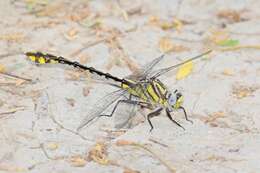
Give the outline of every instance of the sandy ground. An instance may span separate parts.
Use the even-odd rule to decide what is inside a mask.
[[[0,69],[2,73],[18,75],[14,78],[0,73],[0,172],[55,172],[59,173],[78,172],[122,172],[126,173],[143,172],[176,172],[189,173],[193,172],[250,173],[260,172],[260,67],[260,10],[260,1],[254,0],[187,0],[183,2],[172,0],[136,0],[132,1],[92,0],[61,1],[25,0],[0,0]],[[90,75],[80,73],[71,68],[67,68],[57,65],[38,66],[26,60],[22,52],[37,50],[63,56],[92,66],[120,77],[127,76],[143,65],[167,51],[165,58],[157,68],[169,66],[207,50],[212,49],[213,53],[194,63],[193,71],[183,79],[176,80],[176,70],[166,74],[160,78],[172,91],[179,87],[185,97],[184,105],[193,124],[187,122],[181,112],[176,112],[174,118],[184,126],[185,131],[170,122],[164,114],[151,120],[156,128],[150,133],[148,122],[139,120],[135,126],[129,129],[114,129],[114,118],[101,118],[78,133],[75,130],[92,106],[107,93],[114,91],[114,88],[85,79]]]

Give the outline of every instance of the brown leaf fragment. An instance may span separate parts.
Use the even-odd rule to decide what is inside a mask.
[[[15,42],[21,42],[25,40],[25,35],[22,33],[9,33],[11,34],[0,35],[0,40],[8,41]]]
[[[82,64],[87,64],[91,59],[92,58],[88,55],[81,55],[83,54],[79,55],[79,62]]]
[[[129,168],[125,168],[123,173],[140,173],[140,171],[133,170]]]
[[[86,6],[81,9],[77,9],[79,10],[72,12],[74,13],[69,13],[68,16],[69,19],[75,22],[79,22],[83,20],[88,17],[91,13],[90,8],[89,10],[88,6]]]
[[[228,76],[233,76],[234,75],[234,71],[231,69],[224,69],[222,72],[223,75]]]
[[[126,140],[117,140],[116,143],[117,146],[121,146],[130,145],[134,144],[134,142]]]
[[[87,161],[81,156],[74,156],[72,157],[71,157],[69,161],[72,166],[77,167],[84,167],[86,165]]]
[[[207,117],[202,118],[202,119],[204,122],[205,123],[213,123],[212,125],[214,126],[214,124],[213,122],[220,118],[224,118],[226,116],[224,112],[222,111],[218,111],[220,112],[215,112]]]
[[[66,35],[64,35],[66,39],[71,40],[75,39],[78,33],[78,30],[76,28],[72,28],[68,31],[66,31],[68,32],[64,34]]]
[[[171,39],[166,37],[162,37],[159,41],[159,48],[162,53],[176,52],[180,52],[188,50],[190,50],[186,47],[181,45],[173,44],[172,40]]]
[[[217,13],[217,17],[220,18],[225,19],[232,23],[241,21],[241,14],[240,14],[241,12],[233,10],[222,10]]]
[[[4,65],[0,64],[0,73],[2,73],[6,71],[6,67]]]
[[[241,99],[249,96],[252,96],[254,92],[258,89],[260,88],[256,86],[252,86],[238,85],[234,85],[232,89],[232,92],[233,96],[237,98],[237,99]]]
[[[108,165],[109,163],[107,150],[107,146],[103,143],[98,143],[89,151],[88,155],[88,159],[89,161],[93,161],[98,163],[102,165]]]

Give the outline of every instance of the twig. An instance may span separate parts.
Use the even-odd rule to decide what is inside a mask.
[[[86,141],[93,142],[93,140],[87,138],[76,131],[74,131],[65,127],[55,119],[54,115],[51,113],[50,117],[52,121],[62,129],[63,129],[76,135],[80,137],[84,140]],[[48,99],[49,97],[49,95],[47,94]]]
[[[46,157],[51,160],[57,160],[64,159],[67,157],[65,156],[53,157],[49,156],[49,155],[46,150],[43,143],[41,143],[39,147],[43,152]]]
[[[224,51],[230,51],[242,49],[260,49],[260,45],[239,45],[241,46],[237,46],[226,48],[222,48],[219,50]]]
[[[14,112],[20,111],[25,109],[25,107],[17,107],[19,108],[14,108],[8,111],[4,112],[0,112],[0,116],[1,114],[0,118],[1,118],[5,117],[1,115],[11,114],[16,113]]]
[[[0,55],[0,59],[3,58],[11,56],[20,55],[24,53],[22,52],[16,52],[14,53],[8,53]]]
[[[31,82],[34,80],[26,78],[15,75],[8,73],[4,72],[0,72],[1,74],[11,77],[24,80],[25,81]]]
[[[151,138],[148,140],[154,143],[158,144],[164,147],[168,148],[169,146],[158,141],[154,139]]]
[[[169,169],[171,173],[176,173],[176,169],[174,168],[168,163],[163,159],[156,153],[147,147],[141,144],[133,142],[128,142],[127,140],[125,144],[123,140],[121,145],[119,144],[118,146],[124,146],[126,145],[133,146],[141,148],[150,153],[155,157],[164,165]],[[119,143],[121,142],[119,141],[118,141]]]
[[[82,139],[86,141],[90,141],[93,142],[93,140],[89,139],[77,132],[72,130],[65,127],[60,123],[52,116],[51,117],[52,121],[61,128],[78,136],[82,138]]]
[[[84,47],[76,51],[71,54],[72,57],[76,56],[86,49],[87,49],[100,43],[105,41],[107,39],[104,38],[102,39],[101,39],[91,42],[85,44]]]

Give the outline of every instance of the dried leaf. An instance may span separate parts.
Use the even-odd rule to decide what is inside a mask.
[[[164,37],[160,39],[159,42],[159,48],[161,52],[166,53],[171,52],[172,51],[174,46],[173,45],[172,41],[168,38],[166,37]]]
[[[126,140],[117,140],[116,143],[117,147],[118,146],[130,145],[134,143],[134,142]]]
[[[106,144],[101,143],[97,143],[94,147],[94,148],[89,151],[88,155],[88,159],[96,162],[102,165],[107,165],[109,164],[108,155],[107,157],[108,152],[107,154],[107,149],[105,145]]]
[[[183,27],[183,23],[182,21],[175,18],[171,21],[163,20],[160,19],[156,16],[151,16],[149,19],[149,24],[157,26],[164,30],[175,29],[179,32],[181,31]]]
[[[46,145],[46,149],[50,150],[54,150],[58,149],[59,145],[57,143],[51,142]]]
[[[86,18],[91,15],[91,12],[88,6],[85,6],[85,7],[77,9],[76,11],[73,11],[73,13],[68,13],[68,18],[73,21],[76,22],[80,22]]]
[[[84,55],[86,54],[82,55],[79,55],[79,61],[81,64],[85,64],[90,61],[91,57],[88,55]]]
[[[209,40],[216,44],[217,44],[222,41],[230,39],[230,37],[227,31],[223,30],[215,30],[211,31],[211,36],[210,34]]]
[[[26,81],[22,79],[16,79],[15,84],[17,86],[19,86],[25,83]]]
[[[258,89],[260,88],[258,87],[252,87],[240,85],[236,85],[234,86],[233,87],[232,92],[234,96],[238,99],[240,99],[250,96],[252,96],[253,92],[254,92]]]
[[[122,9],[121,12],[123,16],[125,21],[128,21],[129,19],[127,11],[126,11]]]
[[[231,69],[224,69],[222,73],[224,75],[229,76],[233,76],[234,75],[234,71]]]
[[[87,161],[83,158],[80,156],[72,156],[74,157],[70,158],[70,162],[72,166],[77,167],[84,167],[86,165]]]
[[[186,63],[181,66],[180,67],[176,75],[176,79],[179,80],[180,80],[186,77],[191,73],[193,68],[193,63],[191,62],[187,62],[189,63]]]
[[[175,27],[177,31],[180,32],[182,30],[183,26],[183,25],[182,21],[179,20],[175,18],[173,21],[174,29]]]
[[[88,28],[99,27],[102,23],[101,19],[97,18],[96,17],[94,14],[93,16],[89,16],[89,17],[84,19],[81,23],[82,25]]]
[[[165,22],[161,22],[160,27],[164,30],[166,30],[174,28],[174,24],[171,22],[163,21]]]
[[[71,40],[75,39],[78,33],[78,30],[74,28],[71,29],[64,35],[66,39]]]
[[[220,46],[231,47],[233,47],[239,45],[239,40],[229,39],[225,40],[222,40],[216,43]]]
[[[159,23],[159,18],[156,16],[150,16],[149,19],[149,24],[154,25],[158,25]]]
[[[239,12],[234,10],[221,10],[223,11],[219,11],[217,14],[217,15],[218,18],[222,18],[226,19],[231,22],[239,22],[241,20],[241,16]]]
[[[0,35],[0,40],[10,41],[15,42],[20,42],[24,40],[25,39],[25,35],[22,33],[9,33],[11,34]]]
[[[140,173],[140,171],[133,170],[129,168],[125,168],[123,173]]]
[[[225,113],[222,111],[218,111],[220,112],[215,112],[211,115],[210,115],[207,117],[201,119],[206,123],[211,123],[215,121],[220,118],[224,118],[225,117]]]
[[[6,70],[5,66],[1,64],[0,65],[0,73],[7,71]]]

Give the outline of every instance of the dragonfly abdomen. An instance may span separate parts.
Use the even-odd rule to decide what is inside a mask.
[[[75,61],[71,61],[64,58],[60,56],[59,57],[51,54],[46,54],[39,52],[27,52],[26,55],[31,61],[41,64],[54,63],[66,64],[84,70],[88,71],[91,73],[93,73],[99,76],[102,76],[106,78],[106,79],[110,79],[117,82],[124,83],[128,83],[128,81],[127,80],[116,77],[108,73],[105,73],[96,69],[92,67],[85,66]]]

